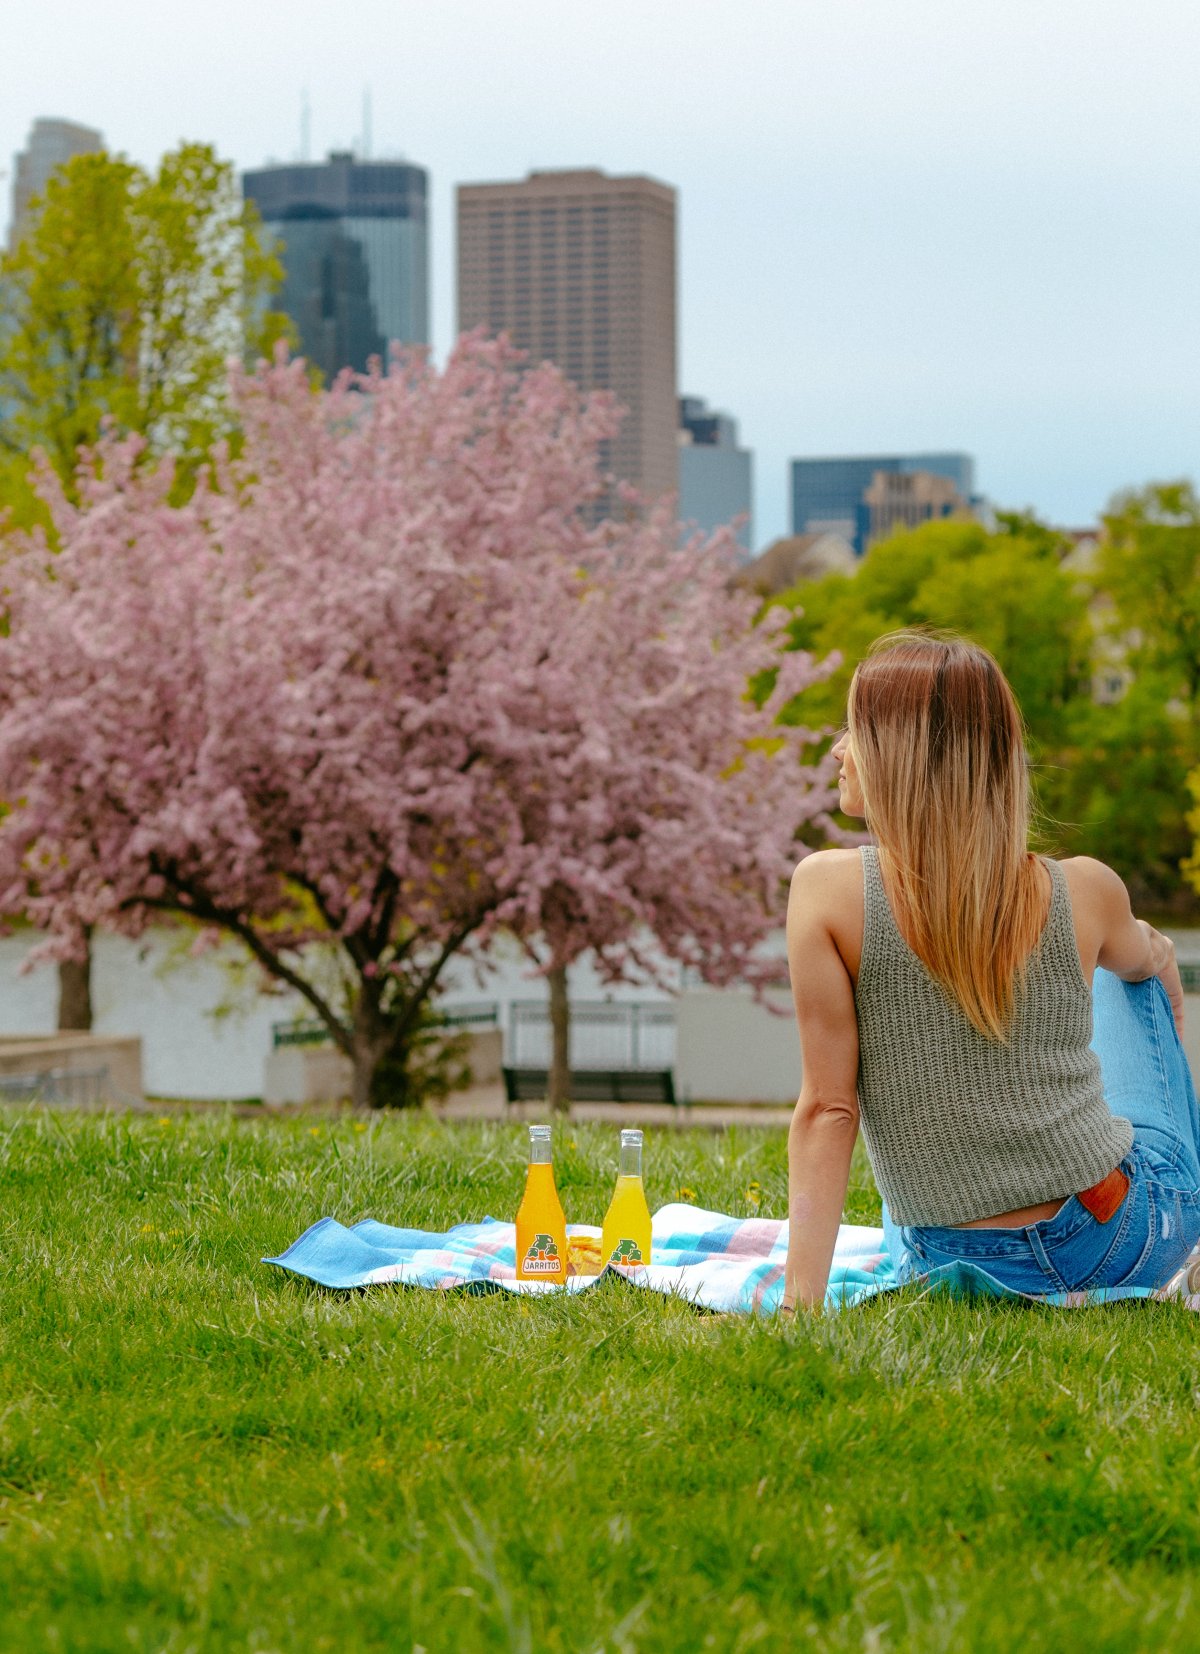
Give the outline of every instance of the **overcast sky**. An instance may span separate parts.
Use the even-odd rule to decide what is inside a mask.
[[[0,0],[0,166],[9,167],[35,115],[67,116],[100,127],[110,147],[148,164],[183,137],[210,140],[241,168],[297,155],[302,93],[308,89],[313,155],[360,141],[364,87],[372,90],[374,155],[401,155],[431,170],[434,346],[440,359],[454,334],[453,187],[456,182],[523,177],[529,168],[598,165],[611,172],[648,172],[679,189],[679,387],[733,413],[755,455],[758,544],[787,529],[787,458],[798,454],[964,448],[977,456],[979,486],[1001,506],[1031,506],[1058,523],[1088,522],[1119,487],[1200,471],[1200,12],[1197,0],[537,0],[295,0],[274,8],[236,0]]]

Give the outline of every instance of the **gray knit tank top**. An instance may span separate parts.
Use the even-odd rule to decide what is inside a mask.
[[[1080,966],[1066,878],[1058,862],[1044,857],[1053,886],[1049,915],[1028,967],[1006,1046],[981,1035],[902,938],[883,887],[877,848],[863,845],[864,923],[862,955],[855,995],[860,1047],[858,1087],[862,1130],[878,1186],[896,1223],[907,1225],[954,1225],[1066,1196],[1089,1188],[1115,1167],[1132,1147],[1133,1126],[1112,1114],[1105,1099],[1097,1056],[1088,1048],[1092,1033],[1091,996]]]

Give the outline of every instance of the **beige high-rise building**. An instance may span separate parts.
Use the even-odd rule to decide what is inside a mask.
[[[75,155],[103,150],[104,142],[100,132],[87,126],[55,118],[37,118],[33,123],[26,149],[16,155],[12,197],[12,213],[9,232],[9,248],[14,249],[25,225],[31,201],[42,195],[51,174]]]
[[[972,516],[971,506],[950,479],[924,470],[901,473],[878,470],[862,496],[869,515],[868,546],[905,529],[911,529],[934,519],[963,519]]]
[[[676,367],[676,194],[673,188],[644,176],[611,177],[597,169],[534,172],[522,182],[460,185],[457,192],[457,273],[459,330],[483,325],[492,333],[503,331],[536,362],[551,359],[583,390],[609,389],[627,411],[618,435],[601,459],[606,468],[652,497],[676,490],[678,461]]]

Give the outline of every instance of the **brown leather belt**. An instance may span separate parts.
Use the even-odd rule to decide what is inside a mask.
[[[1109,1222],[1121,1205],[1129,1189],[1131,1179],[1118,1165],[1101,1180],[1088,1189],[1078,1193],[1076,1197],[1082,1206],[1102,1224]]]

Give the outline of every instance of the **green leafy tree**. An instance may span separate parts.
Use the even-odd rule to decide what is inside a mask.
[[[283,271],[263,240],[254,207],[243,203],[232,166],[204,144],[186,144],[165,156],[155,174],[105,152],[78,155],[52,175],[19,243],[0,263],[0,530],[51,524],[30,482],[36,456],[42,455],[72,497],[79,450],[96,442],[105,424],[144,436],[149,460],[169,449],[179,458],[178,487],[184,491],[214,440],[231,428],[225,384],[229,357],[261,354],[291,326],[267,306]],[[59,1027],[91,1027],[90,968],[87,959],[60,966]]]
[[[1189,828],[1187,777],[1192,770],[1200,802],[1200,511],[1194,491],[1180,483],[1123,495],[1106,520],[1108,534],[1093,570],[1085,577],[1064,561],[1070,542],[1028,515],[1003,514],[990,534],[976,523],[935,522],[874,545],[853,577],[833,576],[797,588],[780,600],[795,609],[790,629],[793,643],[821,655],[838,649],[843,661],[834,677],[807,690],[795,718],[841,724],[850,676],[875,637],[902,626],[929,625],[963,633],[992,650],[1012,683],[1027,722],[1045,839],[1059,853],[1087,853],[1108,861],[1125,879],[1138,906],[1165,915],[1182,915],[1194,904],[1183,874],[1200,891],[1200,808]],[[1128,691],[1113,704],[1096,704],[1091,693],[1098,626],[1124,649],[1135,676]]]
[[[106,419],[119,430],[142,433],[151,455],[168,450],[196,463],[228,425],[225,381],[228,357],[262,353],[289,327],[266,305],[282,269],[264,244],[254,208],[242,201],[232,166],[205,144],[186,144],[164,157],[154,175],[121,158],[99,153],[76,156],[52,176],[20,242],[0,263],[7,321],[0,335],[0,444],[11,506],[27,511],[26,480],[34,450],[42,451],[66,487],[72,488],[79,447],[94,444]]]
[[[1104,519],[1106,530],[1094,573],[1095,584],[1108,600],[1106,628],[1124,654],[1142,694],[1129,694],[1131,727],[1120,765],[1109,777],[1114,792],[1127,802],[1135,794],[1144,813],[1141,849],[1149,875],[1163,891],[1163,906],[1178,909],[1182,892],[1200,892],[1200,820],[1188,801],[1200,797],[1200,497],[1190,481],[1156,483],[1117,496]],[[1174,869],[1174,879],[1160,880],[1164,863]],[[1115,812],[1119,807],[1115,796],[1104,807]],[[1154,772],[1155,785],[1147,785],[1147,770]],[[1134,838],[1131,822],[1125,831]]]
[[[1010,517],[991,533],[975,522],[935,521],[873,545],[854,576],[832,575],[794,589],[781,600],[796,610],[790,631],[795,645],[821,655],[840,650],[843,663],[829,680],[804,691],[804,720],[824,719],[836,725],[843,720],[850,677],[873,639],[898,627],[928,625],[964,633],[993,651],[1012,683],[1038,751],[1055,749],[1062,741],[1065,708],[1086,689],[1089,678],[1090,631],[1085,593],[1061,561],[1067,542],[1025,517]]]
[[[1150,672],[1136,678],[1122,698],[1111,704],[1079,703],[1072,711],[1067,742],[1045,768],[1043,791],[1072,851],[1095,856],[1111,864],[1128,884],[1136,909],[1165,916],[1184,914],[1193,905],[1180,868],[1192,845],[1186,814],[1190,737],[1186,721],[1170,709],[1163,679]]]
[[[1187,814],[1186,821],[1190,842],[1190,852],[1182,864],[1184,875],[1192,891],[1200,892],[1200,767],[1187,776],[1187,787],[1193,806]]]
[[[1108,628],[1122,641],[1135,674],[1153,673],[1186,716],[1193,735],[1200,741],[1200,497],[1190,482],[1157,483],[1118,496],[1105,518],[1106,535],[1097,560],[1094,582],[1112,601]]]

